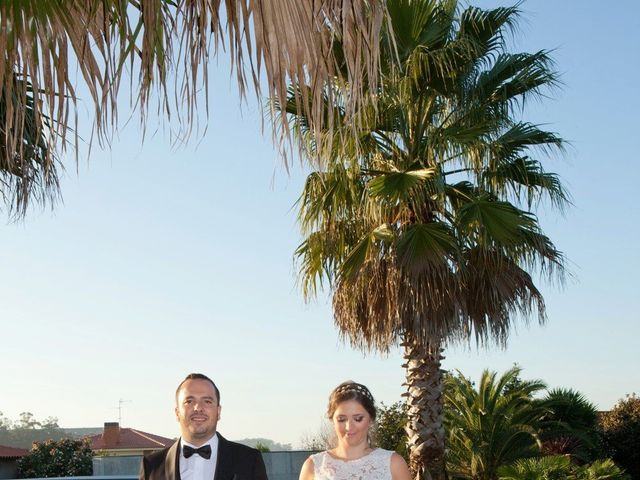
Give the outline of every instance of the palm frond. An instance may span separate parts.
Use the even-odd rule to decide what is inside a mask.
[[[383,1],[360,2],[349,0],[302,1],[296,0],[237,2],[217,0],[205,1],[171,0],[110,0],[90,1],[26,0],[0,3],[0,48],[4,55],[0,67],[0,89],[7,98],[17,98],[17,105],[24,105],[29,94],[26,85],[31,85],[36,98],[31,119],[36,136],[45,135],[49,146],[43,158],[47,165],[55,163],[54,155],[78,144],[77,127],[71,123],[76,116],[76,86],[72,65],[76,65],[94,108],[94,129],[100,142],[108,142],[118,125],[118,101],[121,82],[125,75],[131,75],[132,106],[139,108],[144,129],[150,104],[157,100],[157,110],[176,127],[173,140],[182,141],[189,137],[201,111],[208,112],[208,67],[210,58],[218,54],[221,42],[230,59],[242,95],[251,84],[258,95],[263,84],[271,98],[287,98],[287,81],[302,84],[308,82],[311,88],[293,92],[297,111],[307,113],[309,127],[318,138],[323,130],[332,130],[333,111],[326,112],[321,109],[322,97],[339,90],[344,98],[345,116],[354,119],[377,86],[381,29],[385,8]],[[4,163],[10,168],[26,169],[23,139],[27,120],[22,110],[9,102],[0,121],[4,126]],[[281,128],[285,136],[289,134],[285,105],[280,105]],[[341,46],[339,56],[333,46],[339,41]]]
[[[392,0],[387,2],[388,13],[399,58],[401,64],[405,63],[411,53],[418,47],[424,46],[434,50],[438,49],[444,46],[451,35],[451,30],[457,5],[457,0],[413,2],[409,0]]]
[[[416,273],[430,269],[434,270],[445,269],[449,271],[449,262],[459,259],[459,247],[454,234],[448,225],[436,222],[426,224],[416,223],[408,227],[398,238],[396,247],[399,265],[408,272]]]
[[[368,182],[367,187],[370,193],[374,198],[380,197],[392,202],[399,200],[407,200],[410,196],[413,190],[435,176],[436,172],[435,168],[424,168],[420,169],[412,170],[401,172],[396,172],[382,173],[375,175],[373,179]]]
[[[558,85],[558,78],[553,69],[553,61],[547,51],[540,51],[533,54],[526,53],[510,54],[503,53],[497,56],[496,60],[489,69],[481,71],[473,81],[474,85],[471,90],[475,101],[482,103],[494,103],[511,101],[525,95],[529,96],[539,92],[541,86],[553,87]]]
[[[371,250],[372,250],[376,239],[372,231],[371,232],[362,237],[352,249],[348,253],[344,262],[340,265],[338,273],[340,279],[342,283],[350,283],[359,275],[364,265],[372,254]]]
[[[514,245],[522,241],[523,232],[536,228],[534,216],[519,209],[507,202],[497,201],[484,194],[473,199],[459,209],[457,219],[459,228],[469,236],[484,244]]]
[[[515,155],[519,155],[526,149],[532,146],[551,149],[556,148],[562,148],[563,144],[562,139],[552,132],[542,130],[536,125],[526,122],[519,122],[514,124],[506,130],[500,133],[498,137],[490,143],[490,149],[493,157],[502,158],[511,158]]]
[[[475,7],[470,7],[463,11],[460,16],[460,25],[458,33],[458,37],[471,39],[478,47],[478,58],[483,57],[489,53],[499,50],[504,44],[504,38],[505,30],[514,29],[517,23],[520,12],[517,5],[510,7],[502,7],[489,10],[485,10]]]
[[[55,153],[51,151],[51,145],[46,133],[52,130],[50,119],[45,116],[41,118],[42,128],[38,127],[36,95],[31,84],[14,76],[14,87],[10,93],[4,87],[0,92],[0,193],[11,217],[18,218],[25,214],[31,200],[43,204],[54,204],[59,195],[59,175],[58,171],[61,167]],[[20,145],[12,145],[7,141],[16,130],[15,124],[23,123],[21,130],[22,138],[17,139]],[[16,92],[25,89],[26,96],[21,104]],[[13,112],[9,124],[5,123],[9,112]]]
[[[496,169],[483,171],[483,180],[493,191],[500,192],[506,187],[518,201],[524,201],[530,209],[546,195],[553,205],[561,211],[570,203],[569,195],[564,188],[557,174],[545,172],[540,162],[525,156],[511,159],[509,155],[504,163],[499,163]]]
[[[459,331],[459,335],[453,340],[466,341],[473,337],[478,344],[486,344],[493,340],[502,345],[506,343],[512,325],[517,319],[527,322],[530,317],[536,315],[539,322],[544,323],[546,316],[544,299],[541,293],[535,285],[529,273],[498,249],[476,247],[465,252],[466,265],[458,271],[459,281],[464,285],[465,295],[461,300],[460,320],[465,327]]]

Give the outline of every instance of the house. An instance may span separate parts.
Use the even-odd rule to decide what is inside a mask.
[[[91,443],[91,448],[97,456],[117,456],[142,455],[171,446],[176,440],[140,431],[132,428],[121,428],[118,422],[105,422],[103,432],[99,434],[87,437]]]
[[[105,422],[103,432],[99,434],[86,437],[90,442],[90,446],[94,453],[93,466],[93,475],[126,475],[137,474],[142,456],[148,453],[166,448],[173,444],[176,440],[130,428],[121,428],[118,422]]]
[[[28,454],[29,450],[26,449],[0,445],[0,479],[7,479],[16,478],[17,468],[17,461]]]

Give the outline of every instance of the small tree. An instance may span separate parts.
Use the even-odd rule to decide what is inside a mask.
[[[319,451],[332,448],[336,445],[337,441],[333,427],[328,421],[324,420],[316,432],[308,432],[303,435],[300,440],[301,449],[312,451]]]
[[[261,442],[258,442],[255,447],[258,451],[263,452],[270,452],[271,450],[267,445]]]
[[[29,454],[18,461],[18,478],[47,477],[82,476],[92,475],[92,452],[88,441],[62,439],[60,440],[50,440],[43,442],[35,442]]]
[[[611,411],[603,414],[600,420],[604,440],[610,450],[614,461],[628,472],[634,480],[640,479],[640,398],[634,393],[620,400]]]
[[[373,432],[373,437],[376,445],[385,449],[395,451],[408,460],[408,450],[407,446],[408,438],[405,428],[407,421],[407,416],[405,406],[402,402],[397,402],[389,406],[381,403],[377,410],[377,416]]]
[[[9,430],[11,428],[12,424],[11,420],[3,415],[3,414],[0,410],[0,432],[5,432]]]

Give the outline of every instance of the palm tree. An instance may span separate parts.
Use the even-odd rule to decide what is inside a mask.
[[[7,202],[22,214],[32,192],[43,196],[56,192],[57,183],[54,171],[56,156],[70,143],[78,146],[77,129],[72,128],[76,117],[77,88],[76,77],[82,79],[95,110],[95,128],[99,139],[106,141],[118,121],[117,110],[118,92],[122,79],[131,79],[133,104],[140,109],[142,126],[152,99],[158,98],[157,110],[169,118],[178,117],[181,129],[176,134],[179,140],[189,134],[201,97],[206,99],[208,63],[221,47],[228,53],[242,94],[250,83],[259,94],[261,72],[265,72],[265,86],[271,96],[286,95],[286,80],[310,80],[314,86],[339,81],[341,71],[336,71],[337,61],[330,46],[336,39],[343,39],[343,54],[350,90],[348,114],[360,103],[362,86],[375,86],[378,68],[378,39],[385,7],[382,0],[363,2],[351,0],[326,1],[292,0],[221,1],[157,0],[24,0],[0,2],[0,49],[4,56],[0,64],[0,92],[3,109],[0,113],[2,192]],[[314,128],[323,127],[326,119],[307,107],[322,91],[315,87],[296,100],[298,110],[306,112]],[[34,150],[38,150],[38,175],[26,175],[34,166]],[[19,186],[6,179],[16,171],[22,173],[12,178]]]
[[[404,347],[410,464],[419,478],[443,478],[445,439],[443,427],[441,348],[454,341],[505,342],[513,320],[536,314],[541,323],[545,317],[544,301],[529,272],[538,270],[552,278],[563,274],[563,256],[543,233],[533,210],[544,197],[557,207],[565,206],[567,197],[556,175],[545,172],[536,155],[563,148],[561,137],[517,118],[520,107],[557,81],[548,52],[508,53],[505,49],[505,33],[514,27],[518,14],[517,7],[483,10],[471,7],[460,12],[454,0],[391,0],[387,2],[390,25],[394,38],[382,42],[380,88],[369,92],[377,104],[363,107],[356,124],[345,115],[346,101],[328,86],[323,104],[311,106],[336,119],[333,135],[317,136],[307,116],[294,108],[294,94],[310,87],[293,83],[288,104],[289,120],[307,158],[322,165],[308,177],[299,201],[299,219],[304,238],[296,253],[303,292],[310,299],[326,280],[333,293],[334,319],[340,333],[360,349],[385,351],[399,343]]]
[[[448,443],[447,465],[451,478],[477,480],[497,480],[499,468],[520,459],[539,455],[542,444],[539,436],[547,409],[543,403],[534,401],[534,395],[546,387],[542,381],[519,381],[516,386],[509,388],[510,384],[520,373],[520,367],[513,367],[499,378],[495,372],[483,371],[477,389],[470,380],[460,375],[448,377],[445,390],[446,420]]]

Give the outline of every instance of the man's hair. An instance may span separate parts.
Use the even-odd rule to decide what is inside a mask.
[[[210,378],[203,374],[199,373],[189,373],[185,378],[178,386],[176,390],[176,404],[180,389],[185,382],[189,380],[203,380],[207,381],[211,383],[215,391],[218,405],[220,405],[220,393],[218,388],[214,382]]]

